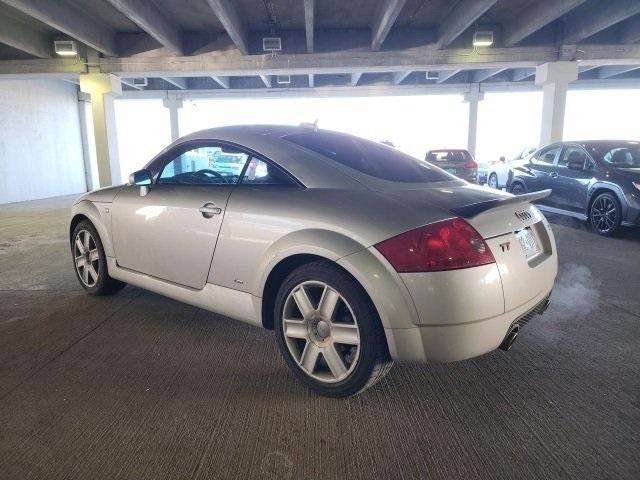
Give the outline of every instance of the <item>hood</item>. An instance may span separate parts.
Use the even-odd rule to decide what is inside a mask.
[[[87,200],[94,202],[101,202],[108,203],[112,203],[117,194],[125,185],[118,185],[114,186],[106,187],[94,190],[83,195],[78,198],[75,203],[78,203],[82,201]]]

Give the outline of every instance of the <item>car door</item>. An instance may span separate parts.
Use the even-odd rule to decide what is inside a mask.
[[[554,164],[562,148],[562,144],[554,144],[543,148],[537,152],[531,157],[530,162],[527,166],[531,173],[532,177],[527,178],[527,191],[538,191],[548,189],[553,189],[555,183],[555,179],[553,173],[555,168]],[[553,205],[549,197],[540,202],[548,205]]]
[[[557,160],[556,167],[552,173],[555,173],[554,185],[552,193],[552,201],[555,207],[574,212],[582,213],[586,210],[588,186],[593,176],[593,169],[595,164],[583,147],[576,144],[569,144],[564,146],[562,151]]]
[[[265,257],[265,253],[275,241],[300,228],[302,219],[298,220],[282,214],[290,210],[292,204],[304,201],[305,188],[289,174],[267,159],[254,157],[249,162],[240,183],[230,196],[225,217],[214,256],[208,282],[221,286],[253,293],[257,287],[255,282],[257,278],[256,270]]]
[[[119,266],[177,284],[200,290],[205,285],[229,196],[238,182],[249,155],[234,147],[211,141],[200,141],[180,144],[150,164],[154,180],[150,188],[127,184],[115,199],[112,208],[112,235],[116,259]]]

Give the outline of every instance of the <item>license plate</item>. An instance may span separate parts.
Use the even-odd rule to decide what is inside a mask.
[[[454,168],[447,168],[445,169],[448,173],[453,174],[455,175],[457,172],[458,171]]]
[[[526,258],[530,258],[540,252],[535,238],[530,229],[526,229],[519,231],[516,235]]]

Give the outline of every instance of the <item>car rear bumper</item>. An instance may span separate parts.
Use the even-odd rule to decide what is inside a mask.
[[[490,318],[467,323],[417,326],[412,328],[384,328],[391,356],[395,360],[403,362],[422,362],[429,361],[450,362],[464,360],[482,355],[498,348],[512,328],[516,322],[526,323],[538,313],[542,313],[547,307],[551,289],[536,296],[516,309]]]

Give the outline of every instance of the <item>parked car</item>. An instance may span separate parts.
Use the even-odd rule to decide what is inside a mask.
[[[471,183],[477,183],[477,172],[478,166],[471,154],[467,150],[459,149],[444,149],[442,150],[431,150],[426,153],[425,160],[437,166],[458,177]]]
[[[527,162],[529,155],[536,151],[535,147],[524,148],[516,157],[508,160],[504,157],[500,157],[500,159],[486,164],[480,164],[478,168],[478,184],[485,184],[492,188],[501,189],[506,187],[510,176],[511,170]]]
[[[130,177],[128,184],[86,193],[73,204],[69,231],[73,265],[79,282],[90,295],[112,294],[128,283],[254,325],[275,330],[277,344],[288,367],[296,377],[318,393],[336,397],[356,394],[383,378],[394,360],[415,362],[463,360],[511,345],[522,325],[546,309],[558,267],[554,237],[548,222],[531,202],[545,197],[548,191],[517,197],[466,183],[436,167],[381,144],[338,133],[301,127],[248,126],[208,129],[177,140]],[[224,153],[245,159],[242,164],[225,162],[223,173],[216,171],[216,163],[200,168],[188,154],[196,149],[208,156]]]
[[[544,147],[533,154],[525,164],[514,170],[514,176],[510,185],[510,191],[516,195],[539,190],[551,189],[551,194],[540,202],[540,208],[553,212],[572,216],[590,222],[595,231],[603,235],[613,235],[623,226],[640,226],[640,142],[632,141],[582,141],[557,143]]]

